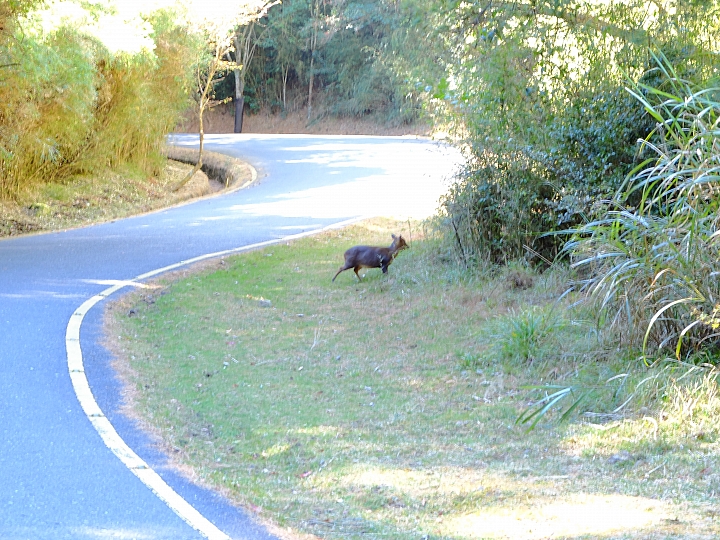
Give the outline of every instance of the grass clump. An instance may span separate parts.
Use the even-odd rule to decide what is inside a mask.
[[[573,323],[584,313],[570,310],[570,297],[556,302],[568,274],[514,269],[472,277],[455,274],[433,262],[434,245],[402,229],[403,224],[379,220],[207,264],[204,268],[161,279],[143,292],[127,296],[108,312],[110,342],[128,390],[128,405],[179,462],[192,468],[200,479],[281,526],[325,538],[517,538],[576,537],[711,538],[720,532],[720,522],[708,512],[706,490],[716,480],[698,475],[692,451],[682,445],[688,434],[642,450],[643,459],[623,460],[619,450],[601,448],[611,433],[581,422],[558,425],[546,422],[530,433],[515,421],[527,404],[527,385],[542,382],[591,385],[623,371],[625,359],[616,360],[586,325]],[[362,283],[347,272],[331,283],[345,249],[356,244],[386,245],[391,231],[413,238],[411,249],[401,253],[386,275],[370,269]],[[711,437],[704,444],[703,467],[720,465]],[[660,419],[661,410],[649,408],[639,414]],[[615,388],[621,402],[633,389]],[[628,423],[646,441],[652,434]]]
[[[559,335],[567,322],[553,310],[552,306],[543,308],[533,306],[518,313],[512,313],[494,320],[489,336],[491,354],[501,362],[530,363],[546,358],[549,354],[555,359],[556,347],[559,343]]]

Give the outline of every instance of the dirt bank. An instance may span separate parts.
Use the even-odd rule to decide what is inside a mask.
[[[257,114],[244,114],[243,133],[292,134],[347,135],[379,135],[398,136],[407,135],[428,136],[432,133],[429,124],[420,123],[396,126],[380,124],[368,118],[358,118],[354,117],[338,118],[326,116],[320,119],[308,122],[306,110],[301,110],[283,114],[271,114],[265,110]],[[213,108],[204,115],[204,129],[206,134],[233,133],[234,127],[234,109],[232,103]],[[180,133],[198,133],[198,122],[190,113],[187,120],[177,129]]]

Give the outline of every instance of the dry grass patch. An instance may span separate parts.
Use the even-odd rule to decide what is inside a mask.
[[[120,218],[167,207],[189,199],[207,194],[212,190],[206,174],[198,172],[182,190],[174,192],[173,187],[187,174],[191,166],[169,160],[159,177],[146,177],[130,170],[110,172],[98,177],[80,177],[62,184],[54,183],[39,185],[20,195],[16,201],[0,201],[0,237],[36,232],[66,229]]]

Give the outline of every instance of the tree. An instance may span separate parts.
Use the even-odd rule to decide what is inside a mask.
[[[244,108],[244,94],[246,79],[246,73],[255,54],[258,42],[261,36],[256,36],[255,28],[258,24],[258,19],[250,21],[248,24],[242,25],[237,28],[233,37],[234,48],[235,64],[232,69],[234,75],[235,87],[235,91],[234,100],[235,104],[234,133],[241,133],[242,131]],[[264,14],[273,6],[281,1],[277,0],[272,2],[268,2],[264,10]]]
[[[235,93],[234,100],[235,104],[234,127],[234,133],[242,133],[244,106],[244,93],[247,68],[250,64],[256,48],[256,42],[254,38],[256,21],[251,21],[250,24],[240,27],[233,37],[235,53],[235,65],[233,69],[235,85]]]
[[[213,88],[216,82],[216,75],[223,71],[242,69],[242,65],[228,60],[235,49],[235,39],[238,28],[249,26],[267,14],[268,9],[279,0],[241,0],[236,3],[209,3],[198,0],[190,0],[188,7],[189,23],[204,37],[207,49],[201,51],[195,67],[198,87],[197,108],[199,124],[199,147],[197,163],[188,174],[175,188],[177,190],[184,186],[202,166],[202,156],[204,148],[204,128],[203,123],[204,113],[213,100]]]
[[[319,0],[311,0],[310,7],[310,15],[311,13],[310,26],[309,45],[310,57],[307,110],[307,117],[309,121],[311,117],[312,108],[313,88],[315,75],[314,66],[316,53],[318,45],[318,36],[322,22],[321,19],[321,3],[324,8],[324,3]]]

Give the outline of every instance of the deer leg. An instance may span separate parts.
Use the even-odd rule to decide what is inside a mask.
[[[359,281],[362,281],[362,279],[358,272],[362,267],[360,266],[356,266],[354,269],[354,271],[356,275],[357,276]]]
[[[336,277],[342,272],[350,268],[349,266],[342,265],[331,281],[334,282]]]

